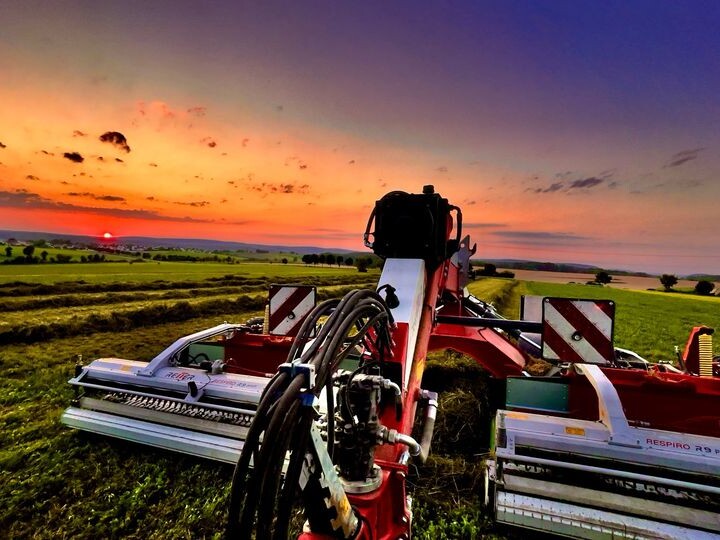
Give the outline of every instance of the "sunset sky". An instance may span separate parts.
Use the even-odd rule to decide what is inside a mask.
[[[679,273],[720,271],[720,1],[676,1],[394,1],[210,2],[179,0],[109,2],[4,0],[0,5],[0,229],[53,231],[72,234],[204,238],[263,243],[362,249],[362,232],[374,201],[390,190],[420,191],[426,183],[463,209],[466,230],[478,245],[478,257],[592,263],[603,267]]]

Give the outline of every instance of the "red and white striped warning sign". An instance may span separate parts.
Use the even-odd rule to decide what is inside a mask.
[[[291,286],[271,285],[269,293],[269,321],[268,330],[270,334],[292,336],[296,335],[304,319],[312,310],[315,306],[316,298],[316,288],[311,286]]]
[[[605,364],[614,360],[613,330],[615,303],[608,300],[583,300],[563,298],[543,298],[542,330],[542,355],[544,359],[568,362],[581,362],[599,364]]]

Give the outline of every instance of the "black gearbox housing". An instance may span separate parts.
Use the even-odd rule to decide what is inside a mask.
[[[458,208],[449,204],[448,200],[434,192],[432,185],[423,187],[423,194],[410,194],[399,191],[390,192],[377,201],[365,234],[365,244],[372,248],[375,254],[383,258],[408,258],[423,259],[430,268],[434,268],[458,250],[461,225],[461,215]],[[456,239],[448,240],[451,225],[450,214],[452,210],[456,210],[458,218]],[[374,217],[375,229],[372,233],[368,231]],[[370,236],[374,237],[372,243],[368,242]]]

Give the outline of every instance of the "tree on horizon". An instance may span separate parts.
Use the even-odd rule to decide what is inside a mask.
[[[667,274],[663,274],[660,278],[660,282],[664,287],[666,291],[672,290],[672,287],[678,283],[678,278],[674,275]]]

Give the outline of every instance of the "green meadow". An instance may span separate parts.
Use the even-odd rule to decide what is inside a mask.
[[[101,356],[148,360],[177,338],[224,321],[241,322],[263,312],[265,289],[270,282],[312,282],[323,297],[340,295],[354,287],[374,287],[378,273],[361,274],[355,269],[276,264],[150,263],[123,263],[0,267],[0,375],[4,380],[0,400],[0,536],[11,538],[222,538],[232,467],[66,429],[58,419],[74,395],[67,382],[80,356],[85,363]],[[425,465],[412,464],[408,484],[414,500],[413,537],[423,539],[527,538],[525,533],[495,527],[481,506],[482,454],[487,451],[488,420],[487,375],[474,363],[448,350],[428,357],[425,386],[441,392],[433,451]],[[720,328],[720,299],[488,278],[473,282],[469,288],[476,296],[493,303],[506,317],[517,317],[521,294],[534,294],[611,299],[617,302],[616,342],[651,359],[670,359],[673,345],[683,344],[691,325],[703,323]]]
[[[334,276],[340,274],[357,275],[356,267],[274,263],[260,262],[244,262],[239,264],[206,262],[127,261],[123,262],[16,265],[0,265],[0,284],[14,282],[51,284],[63,281],[74,281],[81,280],[88,283],[129,282],[150,282],[160,280],[188,280],[235,275],[246,277],[280,276],[285,277]]]

